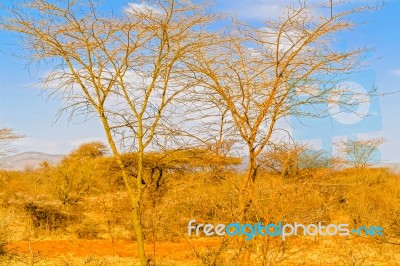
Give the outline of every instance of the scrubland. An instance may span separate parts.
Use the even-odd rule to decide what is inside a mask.
[[[40,168],[21,171],[0,171],[0,265],[134,265],[138,263],[134,231],[132,224],[129,200],[117,166],[111,156],[77,150],[69,155],[56,167],[43,162]],[[299,169],[295,174],[260,170],[255,186],[254,201],[248,211],[249,220],[266,224],[281,221],[287,223],[347,223],[350,227],[379,225],[384,228],[383,236],[359,236],[352,234],[346,237],[334,236],[290,236],[285,242],[277,237],[255,237],[251,242],[251,264],[256,265],[400,265],[400,177],[383,168],[352,169],[314,168],[310,169]],[[181,152],[172,156],[161,156],[157,153],[147,154],[146,169],[150,182],[146,186],[141,218],[144,230],[147,255],[151,258],[152,265],[240,265],[239,258],[244,250],[242,237],[222,237],[188,236],[187,229],[189,220],[196,219],[199,223],[226,224],[237,221],[238,209],[238,188],[243,173],[234,165],[239,163],[233,158],[217,159],[204,152]],[[133,155],[126,155],[125,162],[128,166],[136,159]]]

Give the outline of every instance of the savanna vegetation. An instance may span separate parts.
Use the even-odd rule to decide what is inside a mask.
[[[210,3],[202,1],[170,0],[148,1],[142,4],[132,3],[121,12],[106,12],[95,1],[37,0],[33,1],[12,1],[0,5],[6,15],[0,19],[0,29],[16,34],[20,38],[22,47],[20,56],[37,65],[45,65],[46,71],[40,83],[44,92],[64,103],[59,115],[66,113],[72,118],[95,119],[101,124],[107,143],[87,143],[66,156],[58,166],[43,162],[39,169],[1,172],[1,207],[0,250],[2,263],[13,265],[127,265],[234,265],[321,264],[326,265],[399,264],[399,227],[398,223],[400,194],[398,177],[386,169],[368,168],[371,157],[383,140],[337,143],[343,155],[336,159],[321,151],[314,151],[294,141],[287,130],[278,123],[291,117],[298,119],[327,117],[332,104],[350,111],[372,93],[373,89],[351,101],[341,96],[352,93],[351,88],[337,86],[341,77],[362,69],[369,58],[370,48],[341,49],[335,39],[338,34],[355,29],[361,16],[376,10],[376,6],[330,1],[314,4],[304,0],[287,7],[284,14],[257,27],[212,11]],[[236,221],[243,223],[347,223],[350,227],[379,226],[384,228],[384,235],[371,237],[353,234],[347,237],[314,236],[292,237],[284,241],[275,237],[255,237],[251,242],[242,237],[188,237],[187,224],[192,218],[199,223],[226,224]],[[16,137],[10,131],[4,131],[6,141]]]
[[[129,218],[131,209],[119,167],[102,143],[89,143],[83,145],[64,158],[58,166],[52,166],[45,162],[37,169],[27,169],[21,172],[5,171],[0,172],[1,222],[0,226],[1,263],[5,265],[122,265],[139,263],[135,249],[126,249],[135,242],[134,229]],[[255,201],[249,209],[249,219],[255,223],[260,221],[265,224],[280,221],[288,223],[348,223],[350,227],[379,225],[384,228],[384,236],[369,236],[353,234],[347,237],[333,236],[291,236],[284,241],[276,237],[256,237],[252,240],[251,265],[297,265],[301,264],[348,265],[395,265],[400,263],[400,230],[398,219],[400,212],[400,178],[384,168],[355,168],[337,169],[325,159],[325,168],[318,162],[315,167],[310,167],[311,162],[297,165],[294,171],[287,158],[293,157],[293,150],[285,152],[281,150],[265,156],[285,167],[271,169],[267,163],[260,171],[260,177],[255,185]],[[188,236],[187,229],[188,221],[194,218],[200,223],[228,224],[236,220],[239,210],[238,196],[240,183],[245,171],[240,170],[240,160],[236,158],[217,156],[206,149],[147,153],[145,157],[145,171],[153,178],[147,183],[143,203],[145,207],[141,217],[147,254],[155,265],[240,265],[240,258],[245,249],[239,237],[222,237]],[[136,154],[125,154],[124,163],[129,171],[135,172]],[[302,162],[310,157],[309,152],[298,154]]]

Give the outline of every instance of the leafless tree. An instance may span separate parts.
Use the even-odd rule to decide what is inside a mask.
[[[300,159],[302,154],[306,149],[306,145],[296,143],[292,144],[288,143],[278,143],[280,144],[270,145],[269,149],[260,156],[260,169],[265,169],[265,170],[274,172],[284,177],[293,177],[299,174],[299,169]]]
[[[350,72],[361,66],[362,56],[367,49],[363,48],[344,51],[335,48],[333,44],[335,34],[353,29],[356,23],[350,19],[353,15],[372,10],[367,6],[356,8],[343,6],[337,7],[331,0],[324,6],[312,6],[300,0],[298,5],[288,7],[286,13],[278,19],[266,21],[263,28],[255,28],[236,21],[234,28],[222,36],[222,40],[212,47],[205,47],[193,59],[191,66],[194,74],[204,88],[203,95],[211,94],[220,99],[220,103],[227,109],[243,144],[245,145],[249,159],[246,173],[243,177],[239,193],[239,220],[246,222],[246,212],[252,204],[254,195],[254,184],[260,164],[258,159],[264,150],[273,143],[274,138],[280,132],[276,123],[292,114],[298,117],[311,116],[319,117],[328,115],[328,108],[319,110],[319,106],[329,102],[344,106],[351,103],[341,102],[339,97],[334,96],[345,92],[348,88],[335,89],[337,75]],[[318,10],[318,15],[312,12]]]
[[[65,109],[72,115],[83,115],[88,118],[95,117],[101,121],[110,147],[120,168],[132,205],[132,215],[141,265],[149,264],[144,249],[144,240],[140,216],[140,208],[144,189],[149,181],[143,167],[143,154],[165,130],[176,110],[171,104],[177,96],[193,85],[187,77],[185,63],[199,47],[206,44],[211,38],[204,29],[210,22],[212,18],[207,9],[207,4],[188,1],[172,0],[148,1],[142,4],[129,4],[121,14],[114,13],[106,14],[98,10],[98,5],[91,1],[77,1],[61,0],[57,1],[37,0],[14,6],[2,6],[11,13],[11,18],[1,22],[2,28],[20,35],[30,60],[49,63],[51,70],[43,81],[44,88],[53,90],[51,94],[66,101]],[[136,152],[138,160],[134,176],[130,176],[123,163],[121,156],[123,152]]]
[[[8,154],[14,150],[8,148],[8,146],[11,142],[22,138],[24,136],[16,134],[13,130],[14,129],[6,128],[1,128],[0,131],[0,157],[2,157]]]
[[[379,147],[382,144],[387,141],[383,138],[379,137],[380,138],[375,138],[364,140],[358,140],[352,139],[339,141],[335,143],[335,145],[346,163],[354,167],[359,169],[366,168],[372,164],[372,157]]]

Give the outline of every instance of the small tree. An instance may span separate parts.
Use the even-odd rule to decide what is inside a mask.
[[[365,168],[373,164],[373,157],[374,153],[378,150],[378,147],[386,141],[384,138],[372,138],[374,139],[362,140],[349,139],[348,141],[343,140],[335,143],[335,145],[342,156],[348,164],[358,169]]]
[[[53,168],[48,168],[51,174],[52,186],[52,191],[63,204],[65,206],[69,205],[71,206],[81,201],[83,196],[89,193],[95,185],[96,171],[98,167],[98,162],[97,158],[103,157],[107,151],[107,147],[101,142],[96,141],[92,142],[86,143],[80,146],[63,159],[60,164]]]
[[[94,141],[92,142],[86,143],[79,146],[78,148],[71,152],[71,154],[66,157],[65,160],[77,158],[87,158],[85,157],[91,158],[95,158],[100,157],[106,155],[106,154],[108,150],[105,144],[99,141]]]
[[[14,129],[6,128],[1,128],[0,131],[0,157],[4,156],[8,154],[14,150],[8,148],[8,146],[11,142],[22,138],[23,136],[17,134],[12,130]]]
[[[299,162],[301,155],[305,150],[307,146],[296,143],[291,145],[292,144],[283,143],[285,144],[274,145],[268,148],[270,149],[260,156],[260,169],[264,168],[268,171],[271,171],[286,177],[293,177],[299,174]]]
[[[334,166],[335,160],[328,152],[324,150],[320,150],[306,149],[301,154],[299,160],[299,167],[302,169],[310,169],[327,168],[331,168]]]

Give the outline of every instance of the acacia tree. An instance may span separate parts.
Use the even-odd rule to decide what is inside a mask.
[[[1,128],[0,131],[0,157],[2,157],[10,153],[13,150],[8,149],[7,147],[10,143],[11,142],[22,138],[23,136],[17,134],[12,130],[14,129],[6,128]]]
[[[107,151],[107,148],[105,144],[99,141],[92,141],[94,142],[83,143],[85,144],[80,145],[77,149],[73,150],[69,156],[67,157],[68,159],[75,158],[86,158],[84,157],[93,158],[100,157],[106,155]]]
[[[387,141],[383,138],[371,138],[373,139],[361,140],[350,139],[346,141],[345,140],[334,143],[340,154],[343,155],[345,161],[350,165],[358,169],[367,168],[371,163],[373,154],[377,151],[380,145]]]
[[[144,238],[141,225],[140,210],[143,192],[150,177],[145,175],[143,164],[144,153],[154,142],[160,132],[165,132],[164,127],[176,111],[171,104],[175,98],[192,85],[186,77],[184,63],[194,51],[207,43],[210,38],[203,29],[212,19],[206,9],[207,5],[194,3],[190,1],[171,0],[149,1],[145,4],[131,4],[120,14],[113,13],[107,14],[100,12],[97,5],[92,1],[44,0],[28,1],[20,5],[3,7],[11,12],[11,19],[1,21],[2,28],[19,34],[30,59],[34,62],[49,62],[52,67],[50,72],[43,80],[44,89],[52,89],[52,94],[65,100],[67,110],[73,115],[84,115],[98,118],[101,122],[112,152],[121,170],[122,176],[132,204],[132,215],[141,265],[148,265],[144,249]],[[137,171],[131,176],[125,167],[121,156],[123,152],[137,152]]]
[[[298,6],[288,7],[285,15],[276,20],[266,21],[264,27],[256,28],[237,22],[232,30],[222,37],[222,40],[212,47],[204,47],[192,61],[191,68],[198,82],[202,84],[204,95],[211,94],[219,98],[220,103],[229,111],[230,118],[234,124],[240,140],[246,148],[249,159],[246,173],[243,177],[239,193],[239,220],[246,221],[246,212],[253,202],[254,183],[257,177],[257,170],[260,166],[259,157],[266,148],[270,146],[279,130],[277,126],[278,121],[291,115],[299,117],[308,116],[324,116],[328,115],[328,101],[339,105],[354,104],[342,102],[335,95],[346,92],[348,88],[335,89],[335,75],[348,73],[360,66],[362,56],[366,50],[365,48],[343,51],[334,48],[332,44],[334,35],[343,31],[350,30],[355,26],[351,19],[352,15],[372,9],[367,6],[357,8],[349,7],[348,11],[342,7],[338,8],[339,12],[335,12],[333,1],[327,1],[328,6],[309,6],[301,0]],[[321,15],[314,15],[312,10],[318,8]],[[322,105],[327,105],[326,109],[319,109]]]
[[[356,25],[352,21],[352,16],[371,9],[367,6],[356,8],[351,7],[347,10],[342,6],[336,9],[333,1],[327,1],[327,6],[309,6],[306,1],[299,1],[298,6],[289,6],[284,15],[277,19],[266,21],[262,28],[256,28],[237,22],[229,32],[222,36],[222,40],[212,47],[204,47],[195,57],[190,65],[197,80],[202,84],[205,95],[212,94],[219,98],[222,105],[228,110],[241,142],[247,150],[246,154],[249,158],[246,172],[243,176],[238,193],[239,202],[238,219],[242,222],[252,222],[248,212],[254,201],[254,186],[260,164],[259,158],[265,149],[273,144],[275,138],[279,132],[278,121],[292,115],[299,117],[310,116],[319,117],[328,115],[329,102],[344,106],[351,103],[342,102],[337,95],[346,92],[352,88],[336,89],[336,75],[350,72],[360,66],[365,48],[341,51],[332,44],[335,34],[352,29]],[[246,243],[243,258],[245,266],[249,263],[251,252],[251,244]],[[318,9],[318,15],[314,15],[314,9]]]
[[[299,167],[300,159],[302,154],[306,149],[306,145],[295,143],[281,143],[268,147],[269,149],[260,156],[259,161],[260,165],[260,169],[264,169],[268,171],[271,171],[286,177],[293,177],[298,175],[299,171]]]

